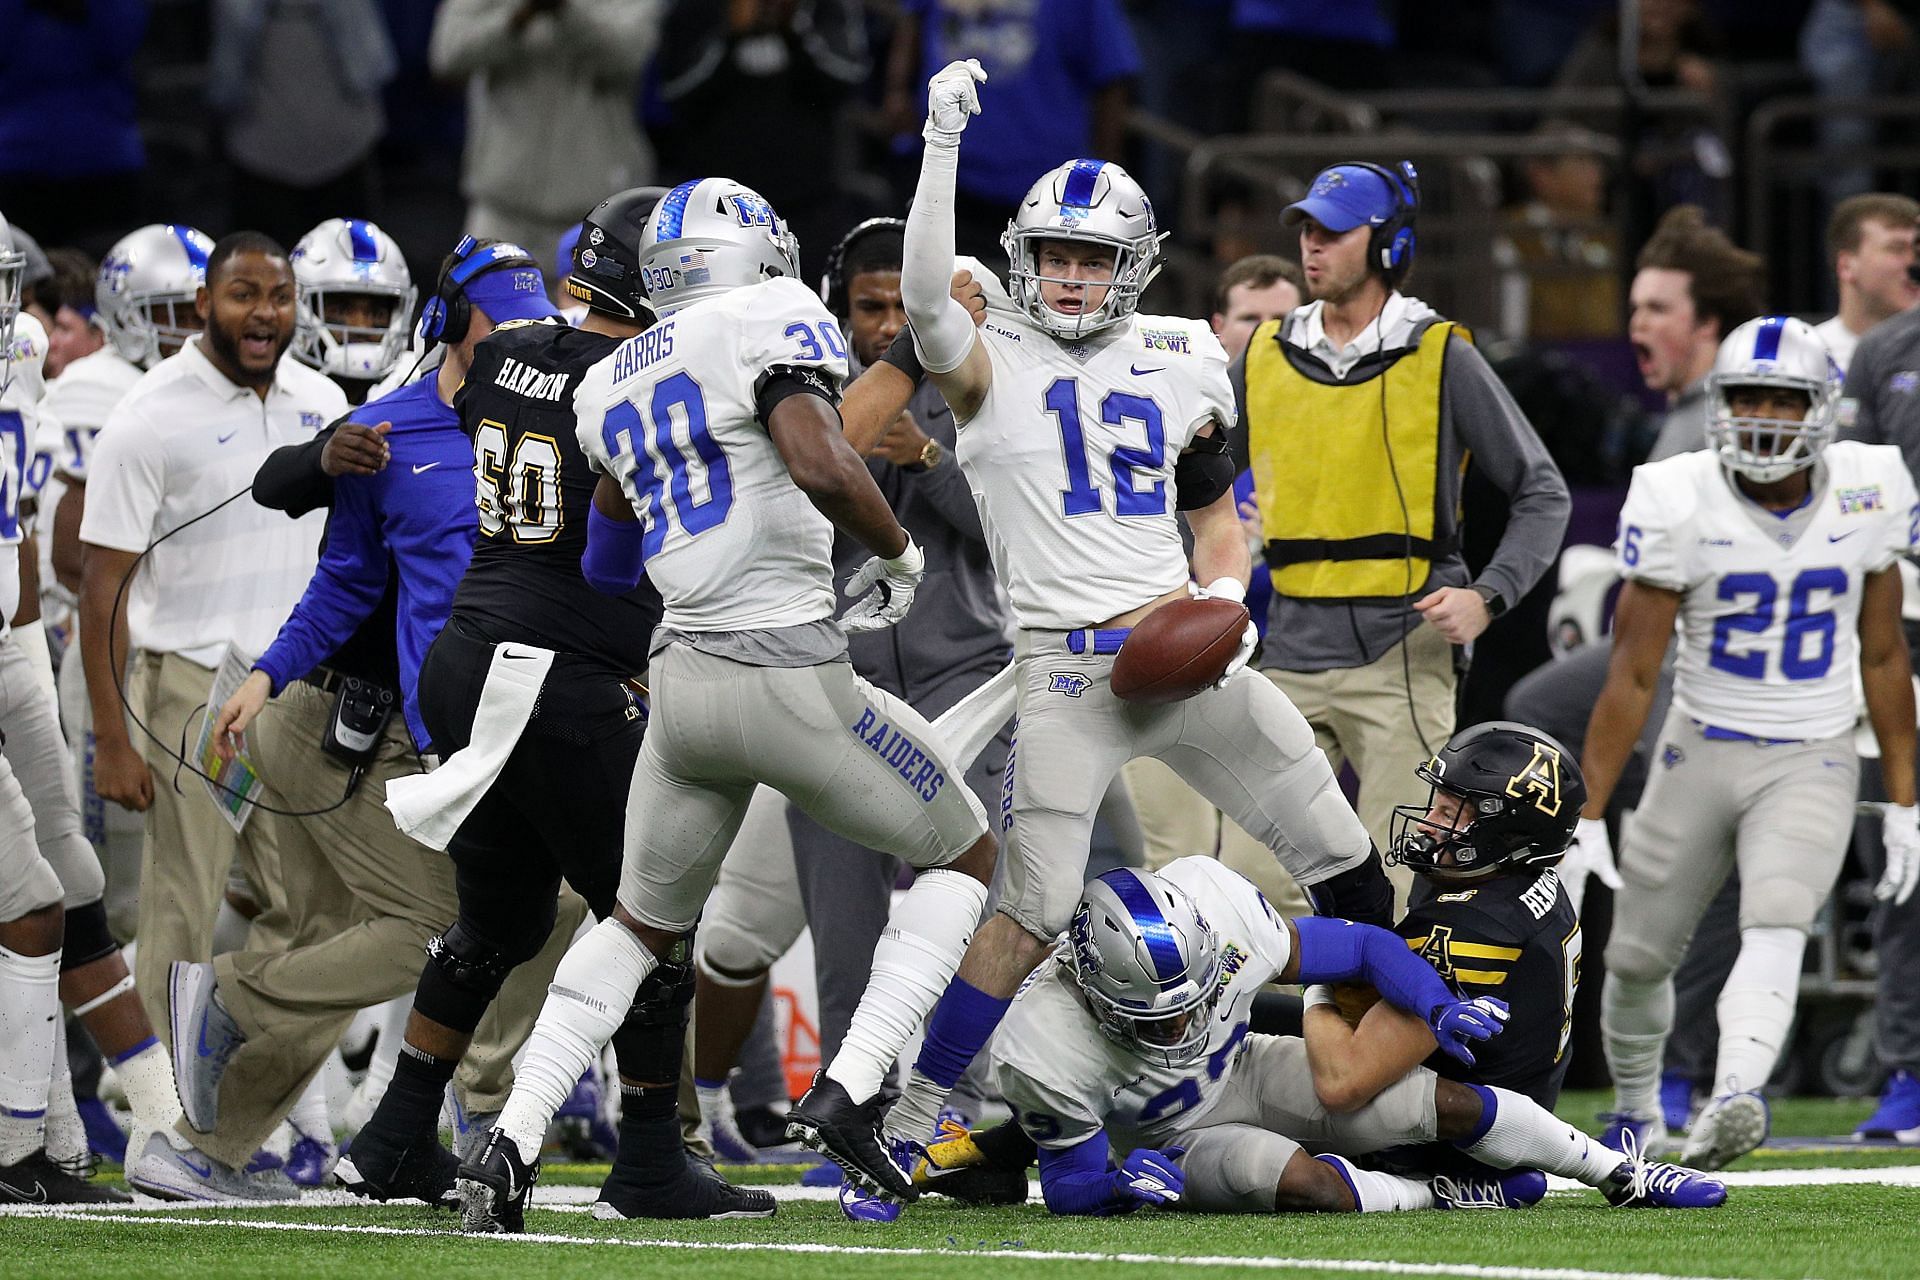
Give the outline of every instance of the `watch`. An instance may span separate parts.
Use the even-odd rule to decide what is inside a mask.
[[[926,471],[938,466],[945,456],[945,450],[938,440],[928,438],[922,448],[916,463],[909,464],[910,469],[918,471]]]
[[[1486,607],[1490,619],[1501,617],[1507,610],[1508,606],[1505,600],[1493,589],[1483,585],[1475,585],[1470,588],[1481,597]]]

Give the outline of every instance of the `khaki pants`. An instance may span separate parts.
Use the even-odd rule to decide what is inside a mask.
[[[214,960],[219,997],[248,1038],[222,1080],[220,1122],[214,1135],[192,1135],[197,1145],[217,1158],[241,1166],[285,1115],[345,1031],[356,1010],[413,992],[425,960],[424,943],[454,922],[458,908],[451,860],[400,834],[383,805],[387,780],[420,769],[404,723],[394,716],[376,760],[344,805],[348,769],[319,749],[333,697],[296,680],[273,703],[277,730],[254,743],[267,802],[289,810],[333,810],[286,822],[293,830],[279,844],[284,927],[277,928],[269,913],[256,922],[246,951],[223,954]],[[517,968],[481,1023],[455,1082],[468,1113],[498,1110],[511,1087],[511,1058],[531,1029],[558,961],[586,911],[584,901],[567,889],[553,933],[539,957]]]
[[[1315,737],[1336,773],[1344,760],[1351,762],[1359,779],[1357,813],[1377,847],[1384,853],[1389,849],[1392,808],[1397,804],[1425,800],[1426,789],[1413,772],[1452,735],[1455,721],[1455,677],[1451,645],[1431,625],[1416,624],[1403,646],[1396,646],[1368,666],[1315,672],[1266,671],[1312,726]],[[1390,866],[1387,871],[1395,887],[1396,911],[1405,911],[1413,877],[1405,867]]]
[[[1209,856],[1217,851],[1220,862],[1252,882],[1283,917],[1312,914],[1311,902],[1267,847],[1224,816],[1159,758],[1139,757],[1122,767],[1122,775],[1134,803],[1144,839],[1147,869],[1158,870],[1177,858],[1194,855]]]

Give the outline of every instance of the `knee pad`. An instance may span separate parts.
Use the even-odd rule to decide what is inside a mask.
[[[1757,928],[1786,928],[1809,934],[1826,892],[1816,894],[1810,886],[1792,876],[1772,875],[1750,882],[1742,881],[1739,920],[1741,930]]]
[[[77,828],[57,842],[57,847],[47,851],[48,860],[60,877],[63,890],[63,902],[70,914],[79,907],[99,902],[105,895],[106,883],[103,868],[95,851]]]
[[[415,1008],[421,1015],[456,1031],[472,1032],[516,964],[536,953],[539,945],[518,958],[458,920],[445,933],[429,939],[426,945],[427,959],[415,997]]]
[[[1262,1195],[1271,1196],[1278,1186],[1291,1152],[1275,1152],[1273,1145],[1254,1140],[1238,1140],[1225,1143],[1217,1153],[1219,1177],[1224,1187],[1235,1197]]]
[[[1303,887],[1318,915],[1344,919],[1391,929],[1393,925],[1393,888],[1386,876],[1380,854],[1370,846],[1369,857],[1359,865],[1315,884]]]
[[[1605,951],[1606,970],[1609,974],[1627,982],[1649,984],[1662,982],[1673,975],[1683,955],[1687,939],[1681,938],[1677,944],[1661,945],[1654,940],[1635,937],[1623,930],[1624,921],[1616,915],[1614,932]]]
[[[692,960],[694,939],[690,936],[681,940],[667,957],[663,957],[637,990],[632,1008],[612,1038],[618,1069],[623,1080],[655,1085],[669,1084],[678,1080],[685,1048],[686,1028],[695,989],[695,966]]]
[[[779,957],[767,935],[742,927],[744,922],[734,920],[728,915],[717,915],[709,922],[704,922],[699,932],[697,953],[700,966],[726,981],[738,983],[744,975],[765,973]]]
[[[67,908],[64,916],[61,972],[66,973],[118,953],[119,945],[109,926],[104,903],[97,899],[81,906]]]

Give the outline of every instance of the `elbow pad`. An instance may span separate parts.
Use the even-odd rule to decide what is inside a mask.
[[[1204,451],[1199,447],[1208,441],[1196,440],[1194,449],[1179,456],[1175,466],[1176,508],[1183,511],[1205,508],[1232,489],[1235,475],[1232,459],[1224,452],[1224,440],[1220,451]]]
[[[588,542],[581,561],[583,576],[596,590],[609,595],[624,595],[637,587],[644,573],[644,526],[638,522],[617,521],[606,516],[596,507],[590,506],[588,520]]]

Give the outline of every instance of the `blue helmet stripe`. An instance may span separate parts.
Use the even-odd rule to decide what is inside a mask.
[[[1157,980],[1164,984],[1180,980],[1187,967],[1174,933],[1148,889],[1133,871],[1120,869],[1101,877],[1114,891],[1131,916],[1146,942]]]
[[[1061,205],[1076,207],[1091,207],[1094,201],[1096,179],[1105,166],[1104,160],[1080,159],[1075,161],[1064,185],[1061,198]]]
[[[349,218],[346,222],[354,262],[375,263],[379,260],[378,246],[371,233],[370,224],[363,220]]]
[[[699,184],[696,180],[683,183],[675,187],[661,200],[659,208],[659,230],[657,241],[662,242],[681,238],[685,210],[694,189]]]
[[[207,264],[207,255],[189,229],[175,225],[168,228],[181,244],[191,265],[197,272],[204,274]]]
[[[1756,335],[1753,358],[1758,361],[1777,361],[1781,337],[1784,331],[1785,317],[1773,316],[1764,319]]]

